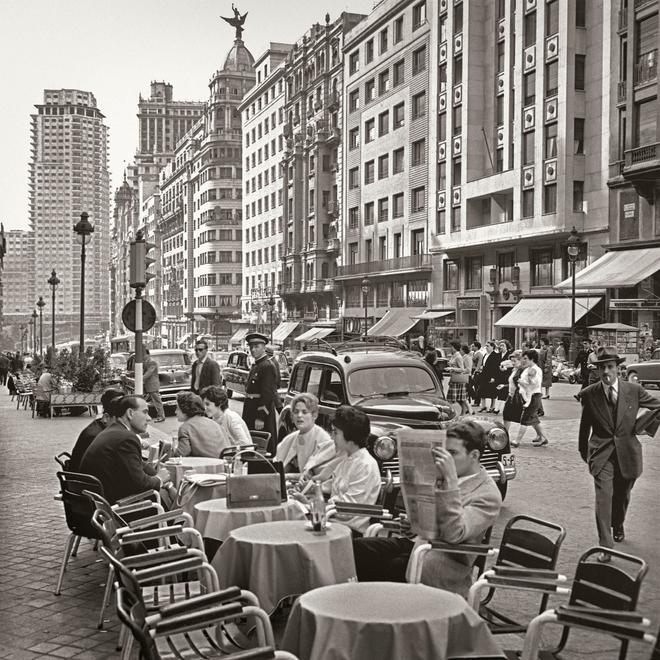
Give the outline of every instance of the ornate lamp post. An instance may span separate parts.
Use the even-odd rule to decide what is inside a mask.
[[[43,308],[46,304],[42,296],[40,296],[36,304],[39,309],[39,321],[40,325],[39,340],[39,349],[41,358],[43,359]]]
[[[53,354],[55,353],[55,305],[56,287],[60,284],[60,280],[57,276],[55,270],[53,269],[50,277],[47,281],[51,288],[52,292],[52,307],[51,330],[51,342]]]
[[[274,309],[276,302],[272,294],[267,302],[269,307],[270,323],[270,343],[273,344],[273,315]]]
[[[25,335],[27,331],[27,327],[23,324],[19,324],[20,340],[20,348],[21,356],[25,351],[24,345],[25,339]]]
[[[215,342],[215,351],[219,350],[218,345],[218,325],[220,318],[220,314],[217,308],[213,316],[214,320],[214,324]]]
[[[32,332],[32,355],[36,357],[36,349],[37,345],[36,336],[36,320],[38,315],[35,309],[31,314]]]
[[[575,307],[576,303],[575,288],[576,262],[578,258],[580,249],[580,237],[574,226],[569,235],[567,242],[567,250],[568,258],[571,264],[571,331],[569,353],[569,359],[572,363],[575,358],[575,352],[576,348],[575,343]]]
[[[363,293],[364,313],[364,334],[365,342],[367,337],[368,323],[368,297],[371,287],[371,283],[368,278],[364,278],[361,284],[361,288]]]
[[[85,246],[91,239],[91,235],[94,231],[94,228],[89,221],[87,212],[83,212],[80,217],[80,221],[74,225],[73,230],[78,235],[78,239],[81,244],[81,269],[80,292],[80,328],[79,349],[81,358],[84,353],[84,324],[85,302],[85,263],[86,253]]]

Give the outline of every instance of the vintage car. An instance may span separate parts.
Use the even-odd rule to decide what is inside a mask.
[[[444,429],[457,417],[454,409],[444,398],[437,376],[425,361],[419,359],[418,354],[388,346],[368,346],[358,341],[338,345],[327,349],[302,353],[294,364],[278,428],[278,442],[294,429],[290,407],[292,398],[303,391],[318,396],[320,407],[317,423],[329,431],[336,408],[343,404],[350,404],[366,412],[372,422],[369,449],[379,463],[383,477],[397,484],[399,467],[395,441],[387,434],[397,428]],[[487,433],[488,445],[480,460],[505,496],[508,482],[516,476],[515,458],[511,452],[508,434],[501,424],[494,420],[471,415],[473,420],[483,426]]]
[[[190,391],[192,363],[187,351],[176,349],[151,349],[150,355],[157,363],[159,367],[160,395],[166,412],[170,410],[174,411],[176,404],[176,396],[180,391]],[[128,394],[134,392],[135,364],[135,354],[131,354],[127,361],[126,372],[122,379],[122,383]]]
[[[642,385],[653,384],[660,387],[660,349],[656,349],[649,360],[628,365],[626,365],[626,376],[629,381],[633,382],[637,382]]]
[[[222,369],[223,383],[226,389],[228,397],[232,397],[234,393],[245,394],[245,389],[248,376],[252,362],[252,358],[244,351],[233,351],[228,356],[226,366]],[[286,390],[289,384],[290,368],[287,357],[281,351],[275,351],[274,358],[277,362],[280,369],[280,389]]]

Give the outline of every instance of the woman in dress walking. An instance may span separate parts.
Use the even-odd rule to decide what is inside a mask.
[[[486,354],[484,358],[481,377],[480,395],[482,399],[482,407],[478,412],[487,412],[495,413],[494,404],[497,395],[497,382],[499,378],[499,367],[501,355],[497,352],[495,342],[491,340],[486,343]],[[485,400],[490,399],[490,406],[487,411]]]
[[[461,351],[461,346],[459,342],[455,341],[450,343],[453,352],[448,364],[448,370],[450,373],[450,377],[447,397],[447,401],[451,403],[459,403],[461,410],[461,414],[468,414],[470,409],[467,400],[467,385],[469,374],[466,369]]]
[[[539,366],[543,373],[542,382],[542,386],[545,391],[545,395],[541,398],[546,399],[550,399],[550,389],[552,385],[553,365],[553,349],[548,338],[545,337],[541,339],[541,348],[539,354]]]
[[[523,413],[523,400],[518,387],[518,383],[523,370],[521,363],[522,350],[516,350],[511,353],[509,360],[511,364],[508,380],[507,397],[503,410],[503,422],[505,429],[509,432],[512,423],[519,424]],[[518,437],[515,441],[511,440],[511,446],[518,446],[525,432],[525,427],[521,426],[518,432]]]
[[[521,363],[523,370],[519,378],[518,388],[523,400],[523,409],[520,421],[521,430],[516,441],[511,441],[511,445],[516,447],[521,441],[527,426],[532,426],[537,434],[531,444],[536,447],[548,445],[548,440],[543,432],[539,416],[539,411],[541,407],[542,381],[542,372],[538,365],[538,354],[536,350],[531,349],[522,352]]]

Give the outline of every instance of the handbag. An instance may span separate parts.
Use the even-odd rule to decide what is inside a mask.
[[[176,494],[175,503],[177,508],[184,508],[189,505],[198,492],[205,488],[214,488],[225,484],[227,475],[221,474],[192,473],[184,476]],[[196,500],[203,501],[210,498],[208,497],[200,497]]]
[[[226,483],[226,504],[228,509],[249,507],[278,506],[282,503],[282,496],[280,475],[274,466],[272,466],[266,457],[252,450],[248,450],[249,455],[260,457],[273,468],[273,473],[267,474],[228,475]],[[235,455],[238,456],[245,452],[239,452]]]

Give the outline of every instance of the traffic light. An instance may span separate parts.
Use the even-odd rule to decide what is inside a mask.
[[[155,274],[146,270],[157,260],[147,255],[156,248],[155,244],[145,242],[142,230],[136,233],[136,239],[130,243],[130,288],[144,288],[149,280],[154,278]]]

